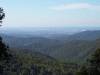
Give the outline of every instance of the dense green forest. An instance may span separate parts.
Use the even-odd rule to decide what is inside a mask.
[[[40,53],[35,52],[31,54],[29,51],[29,53],[26,51],[24,51],[20,52],[22,51],[9,50],[9,48],[4,45],[4,44],[1,40],[0,45],[1,46],[2,44],[1,51],[2,52],[0,52],[2,56],[1,55],[0,62],[0,74],[3,75],[100,75],[100,70],[99,72],[100,65],[99,67],[100,63],[100,49],[98,49],[92,54],[91,55],[84,64],[83,64],[68,62],[59,61],[49,56],[44,55]],[[6,52],[3,52],[4,51]]]

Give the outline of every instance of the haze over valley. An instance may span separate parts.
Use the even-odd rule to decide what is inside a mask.
[[[94,51],[96,46],[97,46],[97,40],[99,40],[100,38],[100,31],[98,27],[68,27],[65,28],[61,27],[46,27],[42,28],[44,27],[37,28],[33,27],[35,28],[28,28],[30,29],[26,28],[22,29],[20,27],[17,31],[17,28],[11,30],[11,29],[7,31],[7,29],[2,32],[1,35],[2,36],[5,43],[11,47],[9,48],[15,49],[24,50],[42,53],[42,54],[47,55],[59,60],[64,60],[68,61],[66,60],[75,61],[81,61],[81,58],[85,60],[89,55],[90,54]]]

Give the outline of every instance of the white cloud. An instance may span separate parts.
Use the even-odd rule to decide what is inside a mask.
[[[61,5],[50,7],[50,9],[55,10],[59,10],[57,11],[62,10],[67,10],[80,9],[93,9],[100,10],[100,6],[99,5],[95,5],[87,3],[73,3],[71,4],[67,4]]]

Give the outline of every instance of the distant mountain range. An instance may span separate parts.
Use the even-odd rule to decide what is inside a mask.
[[[3,38],[4,42],[10,46],[10,48],[15,49],[20,49],[18,50],[24,49],[29,51],[29,52],[33,51],[42,53],[43,54],[47,55],[60,60],[67,60],[65,61],[70,60],[77,61],[84,60],[94,51],[95,51],[96,48],[100,47],[100,30],[96,30],[94,31],[85,31],[78,33],[77,33],[70,35],[67,34],[65,35],[66,34],[62,35],[64,34],[55,35],[48,37],[31,36],[25,37],[15,36],[7,34],[8,35],[4,34],[1,34],[1,35]]]
[[[90,41],[98,39],[100,36],[100,30],[95,30],[97,31],[85,31],[72,35],[68,37],[68,39],[73,40],[92,40]]]
[[[56,39],[60,40],[62,39],[63,40],[92,40],[90,41],[98,39],[100,36],[100,30],[91,31],[93,30],[89,31],[84,31],[73,34],[70,35],[66,34],[57,35],[57,37],[55,34],[54,38],[52,35],[52,38],[58,40]]]

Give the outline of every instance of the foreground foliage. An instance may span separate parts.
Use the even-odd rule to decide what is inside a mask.
[[[89,60],[88,58],[88,61],[86,65],[82,66],[78,72],[77,71],[76,75],[100,75],[100,49],[97,49],[94,53],[90,58]]]

